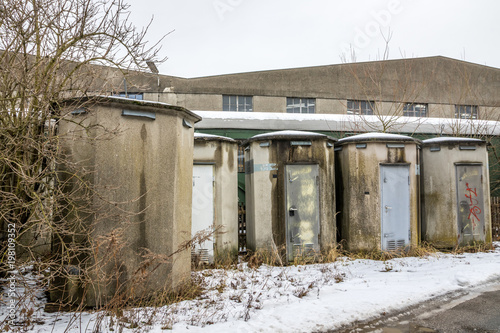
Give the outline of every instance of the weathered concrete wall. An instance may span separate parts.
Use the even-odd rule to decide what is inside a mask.
[[[377,109],[374,110],[374,114],[380,114],[394,116],[398,117],[399,116],[403,116],[403,105],[402,103],[382,102],[377,102],[376,101],[375,106]]]
[[[215,111],[221,111],[223,107],[222,104],[222,95],[202,94],[178,94],[166,93],[160,95],[160,102],[163,102],[171,104],[176,105],[192,110]],[[144,97],[152,98],[152,100],[157,100],[156,94],[148,95]]]
[[[187,110],[158,104],[104,98],[88,106],[89,114],[73,116],[69,114],[61,121],[60,130],[62,137],[75,138],[64,142],[63,148],[75,162],[87,164],[93,172],[91,182],[99,195],[94,198],[94,213],[86,219],[89,229],[88,241],[96,256],[92,261],[98,265],[91,273],[95,278],[86,298],[86,305],[93,306],[105,304],[119,288],[133,288],[133,297],[140,297],[164,290],[174,290],[189,278],[190,266],[190,252],[185,250],[173,256],[169,264],[162,263],[152,273],[146,274],[146,280],[136,285],[132,285],[144,260],[143,256],[148,250],[157,255],[169,256],[179,249],[182,244],[190,238],[191,221],[193,129],[182,125],[184,119],[192,123],[201,119]],[[110,235],[123,239],[116,253],[106,253],[103,246]],[[122,116],[122,109],[155,113],[156,120],[141,117]],[[89,132],[82,131],[77,122],[81,121],[95,127]],[[113,134],[108,130],[117,130]]]
[[[500,84],[500,69],[494,68],[442,57],[420,58],[345,64],[255,72],[187,79],[173,78],[172,83],[175,91],[181,93],[197,91],[207,93],[222,94],[301,97],[390,101],[410,102],[418,99],[423,103],[450,104],[478,104],[478,95],[483,106],[498,106],[498,91]]]
[[[245,173],[246,220],[247,234],[247,248],[254,251],[261,249],[272,250],[274,245],[273,232],[273,207],[272,202],[274,201],[276,184],[273,185],[272,170],[261,170],[252,172],[256,165],[270,164],[270,151],[268,147],[260,147],[258,142],[252,142],[246,147],[245,154]]]
[[[261,96],[253,96],[253,108],[254,112],[286,112],[286,97]],[[222,95],[220,98],[222,99]]]
[[[500,69],[438,56],[434,57],[343,64],[221,75],[188,79],[163,75],[159,75],[160,83],[158,88],[158,75],[132,72],[126,76],[130,91],[134,91],[151,93],[151,100],[159,100],[156,92],[161,91],[160,101],[183,106],[193,110],[222,110],[222,95],[247,95],[254,96],[254,112],[285,112],[285,97],[317,98],[318,102],[317,113],[346,113],[346,109],[331,109],[331,101],[354,100],[373,100],[388,103],[399,103],[416,102],[429,104],[429,117],[454,117],[454,104],[477,105],[496,109],[500,108]],[[123,76],[117,74],[112,86],[115,92],[123,89]],[[498,115],[493,112],[484,112],[480,111],[480,119],[498,120]],[[319,100],[327,101],[325,109]]]
[[[215,184],[214,226],[218,231],[215,236],[215,256],[236,255],[238,252],[238,186],[237,178],[238,170],[237,158],[238,152],[238,146],[237,142],[231,139],[224,140],[219,137],[213,138],[202,137],[195,139],[193,159],[194,164],[199,163],[214,163],[215,171],[214,170]]]
[[[490,198],[488,162],[488,158],[485,143],[472,142],[465,145],[476,145],[477,150],[459,150],[460,142],[447,142],[428,144],[424,142],[422,149],[422,190],[423,194],[422,215],[422,239],[440,248],[451,248],[459,245],[459,239],[457,203],[457,179],[455,163],[482,163],[484,208],[485,230],[485,242],[492,242]],[[440,147],[440,151],[430,151],[431,147]]]
[[[291,146],[292,137],[280,137],[276,131],[277,137],[252,138],[248,143],[246,155],[246,184],[247,240],[247,247],[254,251],[261,249],[273,251],[277,249],[283,251],[286,245],[286,203],[285,184],[286,180],[285,167],[290,164],[317,164],[319,168],[319,218],[320,238],[319,243],[321,251],[325,253],[335,246],[336,242],[335,197],[335,182],[334,163],[333,140],[325,136],[309,137],[302,137],[298,140],[311,140],[312,146]],[[269,143],[269,146],[261,146],[260,143]]]
[[[416,174],[415,167],[417,161],[417,145],[413,142],[405,142],[405,148],[387,148],[386,144],[391,141],[372,142],[368,140],[339,144],[342,150],[337,152],[336,164],[340,174],[342,183],[337,185],[341,189],[339,201],[343,206],[338,207],[340,219],[341,238],[345,240],[347,249],[351,251],[368,251],[381,249],[381,195],[380,164],[394,164],[409,163],[410,187],[410,214],[411,246],[417,246],[419,239],[419,229],[418,202],[419,198],[418,187],[419,180]],[[360,149],[356,148],[356,144],[361,142],[366,143],[366,148]]]
[[[428,107],[428,111],[429,117],[435,117],[450,118],[454,118],[454,107],[450,105],[444,104],[429,104]]]
[[[316,113],[333,114],[345,114],[346,112],[346,106],[347,102],[346,100],[328,99],[316,99]]]

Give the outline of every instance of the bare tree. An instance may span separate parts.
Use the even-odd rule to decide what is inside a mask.
[[[67,98],[95,95],[109,91],[130,70],[146,70],[148,61],[161,62],[158,44],[149,46],[145,39],[148,28],[138,29],[129,22],[129,6],[121,0],[106,1],[92,0],[4,0],[0,5],[0,237],[0,275],[12,270],[13,255],[30,262],[38,262],[51,272],[63,273],[61,260],[68,263],[81,261],[83,251],[90,251],[86,244],[77,242],[87,230],[77,223],[84,220],[86,214],[91,214],[91,203],[95,194],[87,179],[91,170],[84,170],[82,166],[65,159],[65,155],[60,149],[60,138],[57,133],[59,103]],[[47,247],[49,240],[39,241],[45,235],[58,239],[57,253],[38,250],[37,246],[43,245]],[[64,222],[69,215],[75,222],[71,225],[54,221]],[[11,244],[14,236],[18,251],[13,254]],[[57,165],[64,165],[64,174],[58,173]],[[92,130],[82,125],[81,131]],[[41,254],[47,254],[47,258],[41,258]],[[76,104],[74,109],[84,106]],[[87,103],[91,103],[92,99],[86,99]]]
[[[381,34],[385,42],[383,53],[378,55],[376,62],[358,63],[354,49],[349,55],[343,54],[341,58],[350,79],[352,103],[366,103],[366,113],[354,111],[353,115],[358,116],[352,127],[364,131],[373,131],[382,132],[397,131],[405,123],[412,123],[416,129],[420,122],[420,118],[408,119],[402,119],[405,107],[417,105],[421,102],[422,94],[432,77],[426,77],[423,81],[421,75],[411,62],[401,61],[396,65],[388,62],[389,56],[389,45],[393,33],[389,30],[387,35]]]

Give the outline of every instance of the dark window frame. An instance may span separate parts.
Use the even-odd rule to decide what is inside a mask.
[[[130,93],[120,92],[113,95],[115,97],[119,97],[132,99],[139,100],[144,100],[144,94],[141,92],[132,92]]]
[[[403,107],[403,116],[410,117],[427,117],[428,115],[428,104],[426,103],[405,103]]]
[[[476,105],[455,105],[455,118],[460,119],[479,119],[479,107]]]
[[[372,115],[374,114],[373,109],[374,109],[375,101],[361,100],[347,100],[347,114],[360,115]]]
[[[316,99],[314,98],[307,98],[291,97],[287,97],[286,100],[286,113],[316,113],[315,104],[316,106]]]
[[[244,112],[253,112],[253,96],[243,95],[222,95],[223,111]]]

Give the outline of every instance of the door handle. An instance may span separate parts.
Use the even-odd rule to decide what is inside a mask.
[[[289,212],[289,216],[294,216],[296,211],[298,210],[298,209],[294,207],[290,207]]]
[[[385,205],[385,211],[387,214],[388,210],[391,210],[393,208],[387,205]]]

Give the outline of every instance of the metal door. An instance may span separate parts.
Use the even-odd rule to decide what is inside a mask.
[[[318,165],[286,165],[286,219],[287,257],[289,261],[293,261],[295,257],[302,256],[309,257],[320,251],[318,238],[319,232],[319,172]]]
[[[192,203],[192,238],[198,231],[209,232],[213,232],[214,216],[214,190],[213,165],[193,165],[193,180]],[[199,244],[195,244],[194,255],[196,255],[201,262],[211,262],[213,259],[214,244],[212,235],[211,239]]]
[[[483,178],[482,173],[482,164],[456,164],[456,171],[457,192],[458,226],[458,244],[465,245],[475,241],[485,241],[484,209],[484,201],[482,185]]]
[[[409,165],[380,165],[381,183],[381,220],[382,250],[387,251],[395,250],[409,245],[410,241],[410,188]]]

